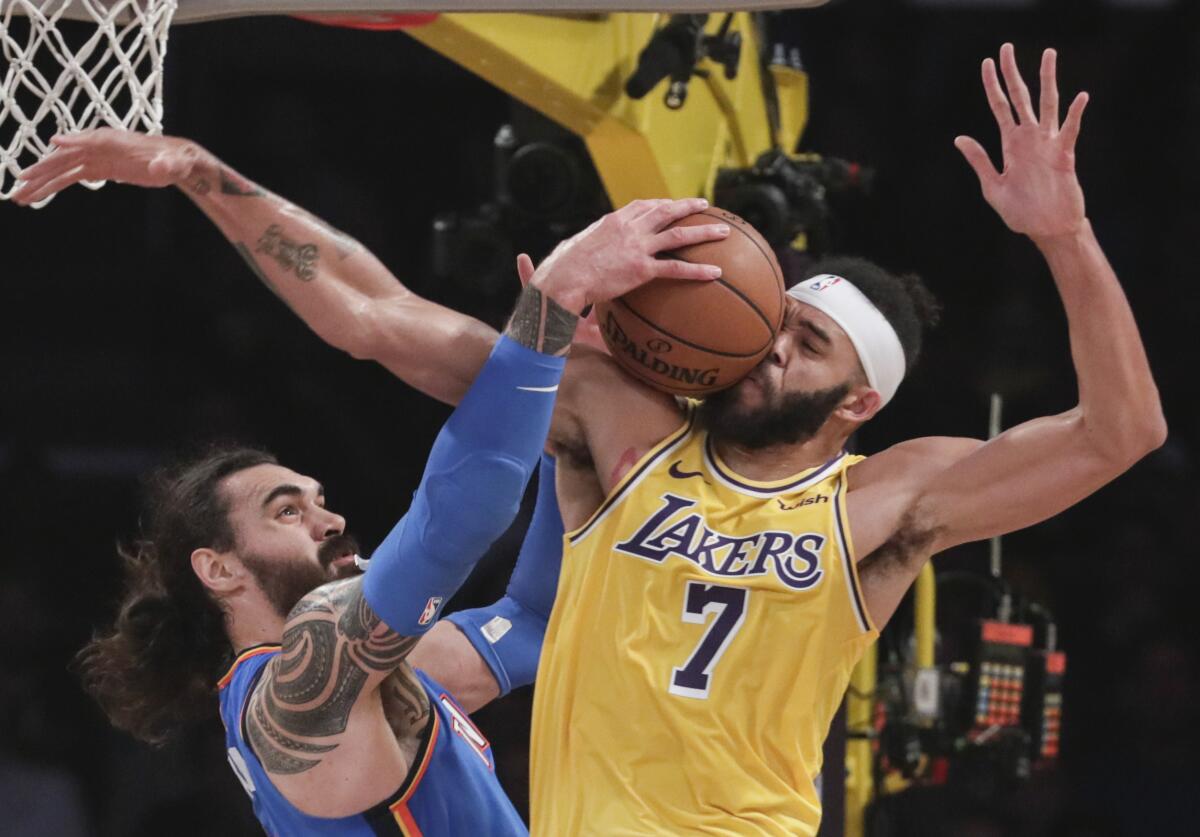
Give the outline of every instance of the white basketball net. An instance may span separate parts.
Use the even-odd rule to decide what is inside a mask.
[[[73,132],[104,125],[156,134],[162,131],[162,70],[169,26],[177,5],[176,0],[0,0],[0,199],[8,199],[16,189],[18,172],[51,152],[50,138],[57,133]],[[82,22],[59,24],[64,15]],[[94,189],[104,183],[88,183]]]

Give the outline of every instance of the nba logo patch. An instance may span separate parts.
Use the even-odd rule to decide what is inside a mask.
[[[841,277],[829,274],[825,274],[809,281],[807,285],[808,289],[812,291],[819,292],[838,284],[842,281]]]
[[[428,625],[435,617],[439,608],[443,601],[442,597],[435,596],[429,599],[421,616],[418,622],[420,626]]]

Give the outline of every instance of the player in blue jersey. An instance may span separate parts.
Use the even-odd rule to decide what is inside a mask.
[[[526,828],[496,781],[489,744],[469,721],[468,713],[511,687],[532,681],[557,571],[562,526],[552,503],[542,503],[506,596],[491,607],[456,615],[432,630],[439,611],[487,548],[510,525],[545,441],[561,370],[581,310],[588,303],[613,298],[658,274],[707,279],[707,267],[649,259],[679,234],[658,235],[671,221],[695,210],[692,202],[651,203],[633,222],[647,229],[647,270],[598,274],[574,287],[543,293],[536,281],[522,292],[507,329],[436,441],[412,506],[358,574],[357,545],[345,532],[345,520],[326,508],[322,486],[255,449],[220,450],[159,477],[140,540],[126,556],[127,590],[114,626],[80,653],[85,683],[116,725],[147,741],[162,741],[184,722],[207,713],[217,690],[230,761],[267,832],[274,835],[352,835],[357,834],[522,835]],[[686,235],[695,242],[716,237],[713,229],[691,227]],[[320,271],[319,251],[305,268]]]

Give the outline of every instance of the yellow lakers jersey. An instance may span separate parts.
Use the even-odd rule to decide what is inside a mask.
[[[716,834],[815,835],[821,815],[814,779],[821,769],[822,745],[857,660],[877,635],[861,597],[845,515],[846,469],[862,458],[844,454],[788,479],[765,484],[744,479],[723,464],[706,436],[689,421],[634,466],[585,525],[565,536],[561,578],[542,653],[535,692],[531,768],[531,826],[535,836]]]

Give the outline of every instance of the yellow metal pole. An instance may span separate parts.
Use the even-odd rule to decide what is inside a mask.
[[[846,776],[845,837],[864,837],[866,809],[872,800],[874,792],[872,740],[868,737],[873,732],[875,696],[877,677],[877,646],[873,642],[867,649],[852,673],[847,700],[847,729],[850,735],[847,742],[846,759]]]
[[[927,562],[919,573],[915,587],[915,608],[914,612],[916,664],[919,670],[933,668],[935,659],[936,585],[932,562]]]

